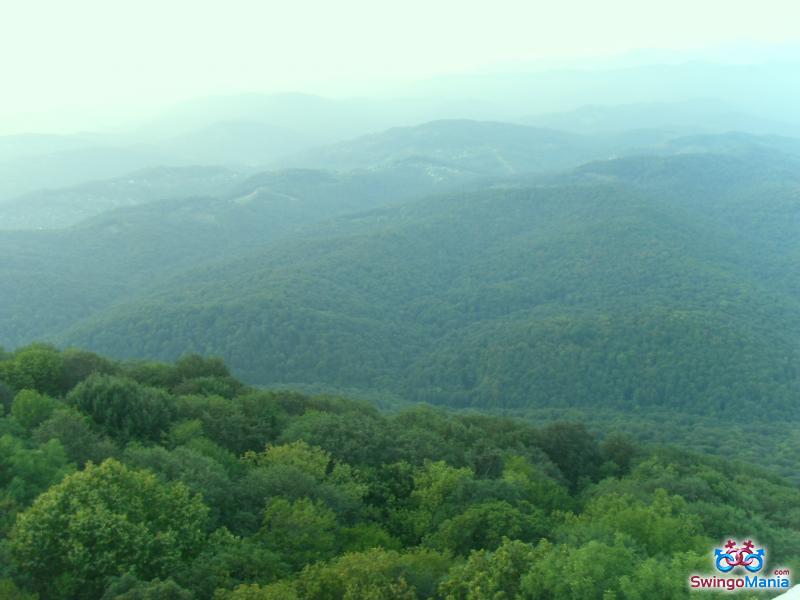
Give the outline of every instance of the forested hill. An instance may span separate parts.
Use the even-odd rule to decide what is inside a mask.
[[[413,127],[398,128],[288,157],[277,162],[260,158],[266,142],[267,147],[282,145],[253,123],[227,123],[186,137],[178,149],[164,143],[161,150],[170,156],[183,155],[177,166],[143,169],[116,178],[85,182],[92,177],[88,172],[76,186],[58,187],[62,179],[43,173],[37,180],[52,189],[40,190],[9,198],[0,197],[0,230],[61,229],[119,206],[131,206],[148,202],[203,196],[225,198],[243,196],[264,188],[290,194],[297,190],[301,199],[313,180],[296,177],[298,170],[312,175],[315,168],[338,171],[314,191],[319,196],[326,195],[329,202],[341,204],[341,211],[382,206],[381,196],[406,197],[448,189],[448,185],[482,177],[523,173],[539,173],[578,165],[590,159],[605,158],[616,149],[645,144],[663,135],[622,135],[599,137],[583,136],[505,123],[456,120],[431,122]],[[48,161],[26,156],[25,168],[34,171]],[[367,190],[372,195],[371,202],[354,205]],[[305,207],[310,217],[325,217],[312,206]],[[219,154],[240,154],[240,160],[223,160]],[[86,161],[82,169],[89,170],[94,161]],[[285,154],[296,145],[283,144]],[[267,165],[274,167],[272,171],[258,172]],[[227,164],[233,168],[214,166],[186,166]],[[344,194],[337,186],[352,187]],[[106,172],[100,167],[96,179]],[[4,151],[0,136],[0,155]]]
[[[130,600],[150,598],[189,600],[322,600],[337,598],[472,600],[499,598],[581,600],[689,598],[689,575],[714,572],[714,550],[733,536],[757,536],[766,549],[768,570],[800,568],[800,491],[776,476],[737,461],[736,455],[713,459],[674,448],[640,446],[624,436],[596,436],[576,422],[543,426],[497,417],[454,414],[419,405],[388,416],[366,404],[341,398],[251,389],[234,379],[220,360],[188,355],[173,364],[112,361],[88,352],[34,345],[0,355],[0,595],[5,600]],[[772,596],[761,591],[737,595],[748,600]],[[731,430],[720,426],[717,436],[724,440]]]
[[[552,171],[575,166],[591,159],[602,158],[614,152],[610,138],[602,136],[585,136],[552,130],[499,122],[486,122],[466,120],[439,120],[412,127],[400,127],[311,150],[283,159],[278,163],[342,170],[379,168],[413,158],[424,158],[452,168],[494,175]],[[620,138],[612,139],[619,151]]]
[[[386,392],[405,399],[483,408],[602,407],[630,410],[666,409],[733,420],[798,420],[800,304],[795,275],[799,254],[797,165],[788,158],[756,160],[747,155],[699,155],[639,157],[594,163],[562,178],[552,177],[538,183],[507,183],[471,193],[454,194],[340,219],[299,239],[277,243],[251,255],[190,270],[131,301],[80,323],[59,339],[119,356],[175,357],[187,350],[223,355],[235,371],[249,382],[273,386],[305,384]]]
[[[188,178],[186,170],[139,174],[134,185],[129,180],[112,180],[74,189],[56,190],[11,203],[0,204],[0,216],[46,228],[51,221],[37,210],[27,210],[29,200],[34,205],[44,202],[61,218],[72,211],[76,194],[84,199],[80,205],[90,211],[101,207],[85,200],[88,189],[101,189],[102,203],[124,205],[98,214],[68,228],[40,231],[0,231],[0,280],[6,282],[0,306],[0,338],[8,347],[49,336],[117,301],[138,298],[141,288],[155,285],[161,277],[198,265],[237,255],[296,234],[301,228],[342,215],[370,209],[435,192],[455,189],[477,175],[448,171],[440,175],[425,161],[409,161],[374,172],[333,173],[314,169],[291,169],[261,173],[248,177],[231,176],[218,183],[218,190],[225,190],[221,197],[207,196],[149,197],[153,201],[130,205],[129,192],[143,188],[155,195],[182,174],[185,192],[204,179],[208,193],[216,189],[208,183],[218,169],[199,169],[193,172],[197,178]]]
[[[193,197],[200,195],[219,195],[243,180],[245,176],[233,170],[220,167],[193,167],[171,168],[163,167],[138,171],[113,179],[85,183],[65,188],[41,190],[0,202],[0,230],[32,230],[65,228],[115,208],[132,206],[160,200]]]

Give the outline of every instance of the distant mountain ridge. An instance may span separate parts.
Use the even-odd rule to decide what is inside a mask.
[[[329,170],[295,168],[233,176],[228,172],[163,170],[165,188],[173,177],[222,177],[218,196],[175,197],[104,211],[66,230],[0,233],[0,277],[10,282],[0,312],[0,335],[12,347],[38,337],[95,349],[114,356],[174,357],[187,351],[221,355],[251,383],[370,390],[408,399],[499,409],[586,407],[599,398],[604,406],[622,410],[675,406],[711,416],[757,398],[765,414],[795,415],[799,384],[800,284],[795,274],[800,262],[800,170],[793,139],[739,134],[677,138],[648,147],[647,153],[607,157],[611,137],[580,136],[505,124],[446,121],[364,137],[319,151],[319,162]],[[560,173],[557,169],[585,152],[589,162]]]
[[[169,158],[162,159],[169,163],[191,163],[195,161],[228,165],[228,169],[245,175],[257,173],[254,165],[269,163],[279,171],[284,168],[318,168],[339,171],[363,171],[349,175],[370,184],[374,192],[396,197],[442,190],[453,184],[486,177],[550,171],[575,166],[588,160],[606,157],[618,140],[607,140],[510,124],[462,120],[433,121],[413,127],[398,128],[299,153],[278,161],[272,159],[279,153],[292,154],[301,144],[290,131],[251,123],[221,123],[209,128],[162,142],[159,147]],[[215,174],[218,167],[162,167],[163,172],[175,173],[175,183],[167,184],[157,176],[150,182],[147,173],[159,173],[155,170],[136,171],[107,181],[29,193],[0,203],[0,229],[53,228],[67,226],[116,206],[139,204],[152,200],[199,195],[223,196],[229,191]],[[182,188],[179,184],[181,173],[188,174]],[[130,180],[139,182],[138,187],[123,185]],[[392,185],[401,185],[398,190],[391,190]]]
[[[784,212],[800,210],[791,173],[796,173],[796,162],[751,164],[742,156],[703,154],[608,160],[538,184],[522,182],[440,197],[342,218],[240,255],[176,274],[130,300],[74,324],[57,339],[122,356],[170,357],[188,350],[223,355],[247,381],[269,385],[312,384],[386,391],[411,400],[496,408],[601,405],[621,409],[673,406],[712,416],[757,401],[763,416],[780,413],[797,418],[800,313],[789,257],[799,257],[795,223],[786,224]],[[771,216],[758,226],[781,234],[773,239],[739,232],[758,210]],[[765,204],[760,192],[775,173],[782,173],[783,188]],[[628,174],[630,161],[639,161],[634,181]]]
[[[593,134],[640,130],[660,131],[670,136],[686,136],[700,134],[719,134],[732,131],[745,131],[755,134],[777,134],[800,137],[800,124],[783,122],[747,114],[717,100],[704,100],[690,100],[679,102],[657,102],[619,105],[588,105],[570,111],[527,116],[515,121],[527,125],[550,128],[582,134]]]
[[[154,167],[133,172],[113,179],[79,184],[71,187],[34,192],[0,203],[0,230],[57,229],[68,227],[107,211],[157,200],[172,199],[206,194],[215,195],[223,193],[245,177],[235,171],[222,167]]]
[[[590,151],[594,141],[573,134],[506,123],[463,120],[439,120],[412,127],[396,127],[380,133],[360,137],[353,140],[309,151],[291,159],[295,163],[345,170],[378,166],[415,156],[424,156],[454,164],[473,163],[478,171],[507,173],[521,170],[536,171],[537,165],[528,163],[520,170],[515,164],[518,154],[524,160],[530,160],[531,155],[548,160],[546,168],[559,164],[551,153],[557,153],[562,162],[566,162],[564,156],[576,152],[571,162],[580,162]],[[502,151],[509,156],[498,155]]]

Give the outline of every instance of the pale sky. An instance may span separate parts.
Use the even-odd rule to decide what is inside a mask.
[[[13,121],[56,115],[62,110],[91,110],[99,114],[168,103],[195,96],[253,91],[301,91],[326,94],[357,94],[437,74],[471,70],[509,62],[561,58],[608,56],[639,48],[670,49],[706,48],[739,41],[786,43],[799,39],[800,5],[796,0],[666,0],[655,2],[644,0],[497,0],[482,2],[466,0],[291,0],[0,0],[0,130],[13,128]]]

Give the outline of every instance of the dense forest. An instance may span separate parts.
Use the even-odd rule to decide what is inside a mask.
[[[800,412],[799,145],[788,138],[736,134],[675,138],[658,131],[584,136],[498,123],[442,121],[376,134],[284,158],[280,170],[192,166],[151,169],[67,188],[36,191],[0,204],[0,279],[5,282],[0,310],[0,336],[10,351],[0,351],[0,599],[127,599],[156,600],[362,599],[638,599],[687,597],[689,574],[713,572],[713,551],[728,539],[753,537],[767,548],[769,566],[800,568]]]
[[[591,164],[566,175],[498,184],[343,217],[246,253],[184,269],[67,328],[55,341],[96,349],[117,357],[176,358],[186,350],[223,356],[243,380],[264,385],[326,385],[330,388],[365,390],[416,401],[494,409],[558,407],[612,407],[628,411],[670,407],[695,414],[737,420],[800,418],[795,399],[800,391],[797,338],[800,333],[800,304],[797,300],[797,163],[791,159],[748,154],[635,157]],[[14,314],[24,324],[25,306]]]
[[[3,6],[0,39],[4,86],[0,99],[0,600],[723,600],[800,600],[800,39],[788,0],[721,7],[699,2],[404,2],[77,0],[32,0]]]
[[[800,286],[798,143],[790,138],[736,134],[673,138],[639,154],[595,161],[561,173],[540,174],[547,166],[604,151],[601,139],[496,123],[445,121],[368,136],[294,157],[317,167],[251,172],[213,167],[153,169],[102,182],[39,192],[0,205],[3,221],[45,230],[0,231],[0,280],[7,281],[0,304],[0,337],[7,348],[19,348],[34,340],[90,349],[118,359],[175,360],[187,351],[222,357],[239,380],[269,388],[338,394],[395,408],[414,401],[523,419],[544,425],[568,417],[605,433],[624,432],[645,443],[678,445],[706,454],[729,455],[716,435],[723,424],[735,437],[749,440],[736,453],[744,461],[764,461],[794,482],[800,481],[798,423],[800,419]],[[507,175],[489,155],[502,158],[518,173]],[[53,224],[87,217],[72,226],[48,230]],[[617,136],[622,149],[638,136]]]
[[[724,459],[707,457],[675,447],[637,443],[625,435],[591,431],[577,422],[533,423],[509,418],[453,413],[420,404],[384,414],[367,403],[336,397],[254,389],[234,379],[222,361],[189,354],[172,363],[110,360],[86,351],[36,344],[0,354],[0,500],[0,594],[5,600],[112,599],[210,599],[219,600],[364,599],[670,599],[688,597],[688,574],[712,571],[713,549],[732,536],[757,535],[772,567],[800,568],[800,489],[768,471],[740,462],[734,452]],[[715,433],[729,448],[748,443],[720,427]]]

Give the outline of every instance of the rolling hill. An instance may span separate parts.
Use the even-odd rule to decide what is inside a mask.
[[[221,195],[245,178],[241,173],[221,167],[160,167],[137,171],[109,180],[95,181],[68,187],[35,191],[0,203],[0,230],[15,230],[58,229],[68,227],[87,219],[117,208],[137,205],[160,200],[182,198],[200,195]]]
[[[584,161],[608,156],[611,141],[516,125],[463,120],[430,122],[419,126],[396,129],[298,153],[311,144],[308,137],[288,129],[251,122],[222,122],[147,145],[138,146],[128,162],[117,160],[121,152],[125,157],[131,149],[105,148],[64,150],[44,157],[31,156],[0,164],[0,175],[5,168],[9,176],[0,184],[0,229],[45,229],[65,227],[110,209],[170,198],[184,198],[193,195],[223,197],[241,191],[242,195],[252,192],[255,186],[236,173],[255,175],[254,182],[274,177],[270,172],[259,174],[258,165],[272,164],[277,170],[318,168],[343,172],[336,177],[366,182],[362,187],[376,193],[405,197],[442,189],[451,184],[491,176],[536,173],[580,165]],[[3,200],[4,191],[37,187],[46,188]],[[133,171],[141,163],[162,166]],[[317,191],[319,196],[331,192],[325,184]],[[373,204],[359,204],[356,209],[381,205],[380,199]],[[115,175],[111,178],[87,183],[83,180]],[[277,160],[277,156],[294,154],[291,158]],[[333,199],[342,200],[341,194],[333,194]],[[74,169],[75,160],[82,168]],[[196,165],[227,165],[212,167]]]
[[[118,301],[130,300],[162,278],[206,262],[236,256],[275,241],[296,235],[304,227],[352,212],[362,211],[469,184],[476,174],[438,168],[425,161],[407,161],[381,170],[341,173],[304,169],[263,172],[247,178],[224,169],[164,169],[71,189],[40,193],[25,200],[40,205],[28,213],[25,203],[12,216],[30,226],[44,227],[56,219],[76,218],[75,207],[85,212],[101,210],[113,203],[131,204],[104,211],[68,228],[37,231],[0,231],[0,280],[5,281],[0,304],[0,339],[8,347],[51,334]],[[201,190],[220,192],[220,196],[180,196]],[[44,203],[50,212],[41,210]]]
[[[0,233],[0,276],[8,282],[0,311],[0,336],[10,348],[38,338],[79,345],[115,356],[173,358],[189,351],[221,355],[248,383],[368,391],[406,400],[505,410],[606,407],[616,410],[681,409],[693,414],[747,416],[746,407],[757,405],[760,416],[797,415],[800,288],[796,275],[800,260],[800,170],[789,138],[725,135],[673,140],[649,154],[593,161],[563,173],[536,174],[547,160],[553,169],[564,158],[548,147],[576,149],[589,138],[502,124],[446,121],[355,140],[337,166],[318,154],[325,167],[357,167],[349,171],[289,169],[243,177],[220,171],[219,197],[191,196],[115,208],[63,230]],[[162,189],[169,190],[171,177],[194,174],[199,188],[213,171],[165,171]],[[496,152],[526,172],[510,176],[504,163],[484,160]]]
[[[523,124],[583,134],[598,134],[625,131],[646,130],[663,132],[671,136],[705,134],[720,134],[732,131],[745,131],[758,134],[800,135],[800,126],[796,123],[786,123],[746,114],[718,100],[695,100],[674,102],[653,102],[618,105],[588,105],[569,111],[528,116],[517,120]]]
[[[311,150],[283,159],[282,164],[299,165],[338,170],[377,168],[405,160],[422,158],[455,168],[488,175],[510,175],[520,173],[535,173],[572,167],[591,159],[601,158],[612,152],[606,140],[553,130],[496,122],[461,120],[439,120],[412,127],[400,127]]]
[[[685,445],[710,453],[725,452],[718,439],[719,426],[753,443],[738,455],[755,461],[767,451],[772,466],[797,479],[795,428],[798,421],[800,304],[800,167],[786,138],[734,135],[677,138],[641,154],[589,162],[563,173],[486,174],[470,170],[468,162],[403,151],[403,145],[363,155],[363,167],[348,171],[288,169],[229,177],[220,169],[219,196],[166,197],[104,211],[64,230],[0,232],[0,278],[4,283],[0,305],[0,341],[9,349],[37,340],[87,347],[117,357],[170,359],[192,351],[225,357],[238,377],[263,386],[345,393],[391,405],[420,400],[465,409],[520,415],[539,423],[571,418],[633,434],[645,441]],[[211,170],[150,172],[167,196],[179,196],[182,176],[202,187]],[[109,182],[100,182],[97,208],[115,197]]]
[[[562,178],[453,194],[346,217],[249,254],[188,270],[142,293],[137,301],[122,303],[71,327],[57,339],[121,356],[173,357],[188,350],[221,355],[248,381],[266,385],[306,385],[379,390],[404,398],[464,406],[501,408],[601,406],[624,410],[671,409],[735,419],[798,415],[800,306],[790,257],[797,257],[797,220],[787,222],[787,215],[798,213],[796,163],[769,158],[705,154],[670,157],[641,157],[590,164]],[[740,229],[756,212],[765,216],[747,237]],[[782,187],[769,187],[780,171]]]

